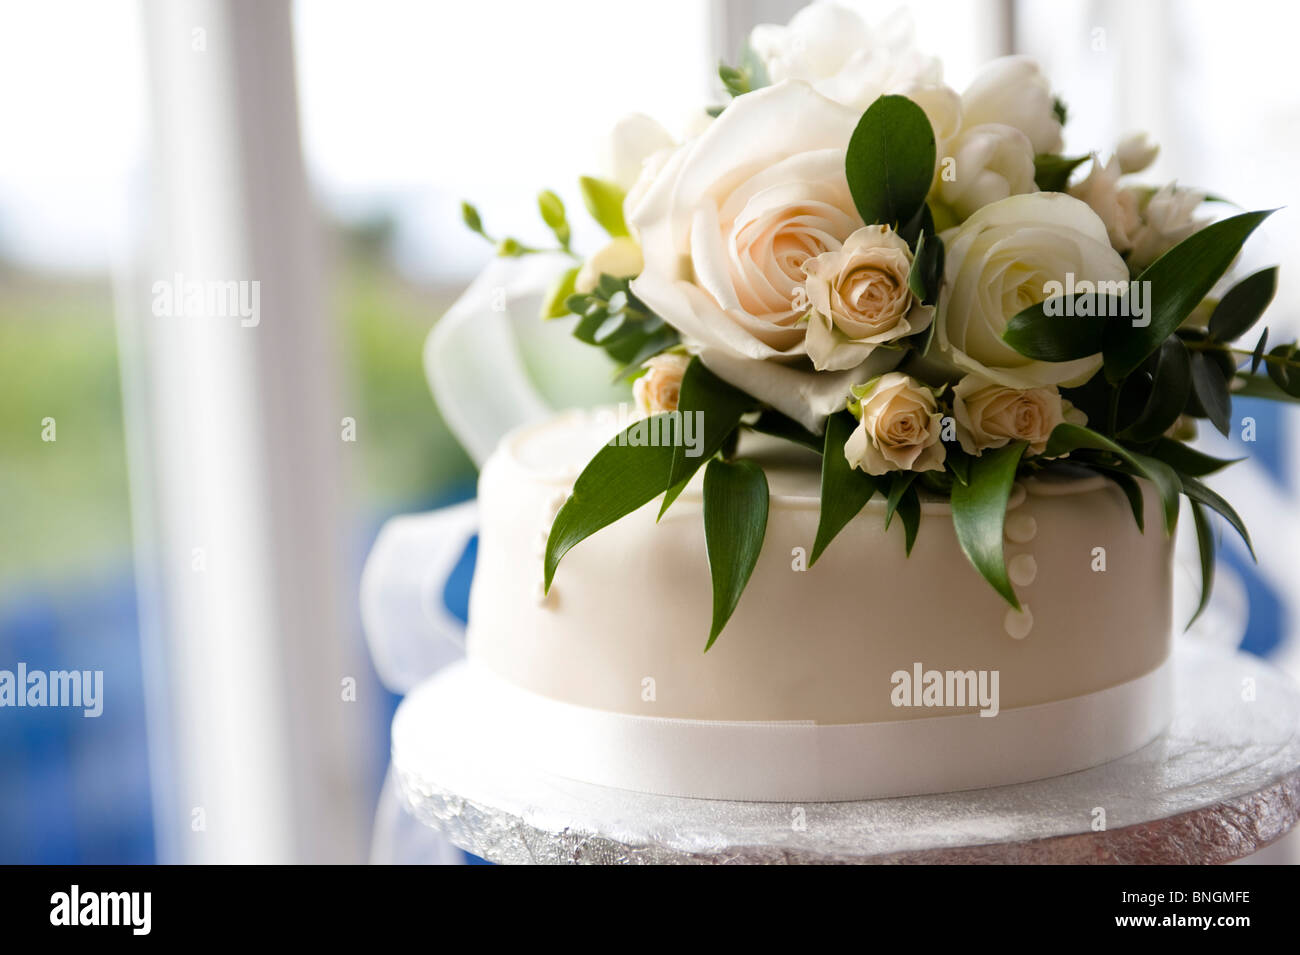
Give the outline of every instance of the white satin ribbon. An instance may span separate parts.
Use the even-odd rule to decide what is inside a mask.
[[[1082,770],[1130,753],[1149,743],[1167,727],[1173,716],[1172,663],[1136,679],[1104,690],[1056,702],[1003,710],[993,719],[971,714],[860,724],[820,725],[809,723],[719,722],[626,715],[565,704],[519,689],[472,662],[455,664],[413,692],[423,726],[407,728],[407,738],[451,732],[475,734],[476,751],[491,759],[515,759],[560,776],[599,785],[670,796],[753,801],[840,801],[945,792],[1012,784]],[[395,725],[394,760],[402,759]]]

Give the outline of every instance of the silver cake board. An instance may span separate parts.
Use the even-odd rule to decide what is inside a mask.
[[[1168,732],[1132,755],[1082,772],[993,789],[854,802],[796,804],[722,801],[648,795],[567,780],[523,765],[489,737],[476,732],[476,714],[466,711],[450,726],[429,683],[404,699],[393,722],[393,777],[407,811],[458,846],[491,862],[564,864],[747,863],[759,864],[982,863],[1099,863],[1186,864],[1223,863],[1242,858],[1282,837],[1300,818],[1300,692],[1287,676],[1253,656],[1208,651],[1188,646],[1176,651],[1176,716]]]

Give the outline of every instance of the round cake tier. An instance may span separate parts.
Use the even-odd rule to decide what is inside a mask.
[[[713,599],[703,533],[699,475],[658,523],[658,500],[580,543],[562,560],[549,596],[541,596],[542,554],[550,524],[585,462],[618,428],[607,415],[573,412],[511,434],[483,469],[480,486],[481,531],[469,618],[468,657],[514,685],[551,699],[617,713],[698,720],[809,721],[818,724],[858,724],[976,713],[981,706],[935,707],[918,698],[929,673],[997,673],[997,707],[1003,711],[1094,693],[1150,674],[1168,657],[1171,636],[1172,541],[1163,533],[1157,495],[1147,488],[1146,534],[1139,533],[1122,491],[1104,478],[1026,479],[1015,487],[1006,521],[1005,556],[1024,612],[1012,610],[970,566],[957,542],[947,503],[926,500],[913,553],[906,557],[900,520],[884,529],[884,501],[876,498],[845,528],[811,569],[806,566],[818,522],[819,457],[796,446],[754,435],[741,450],[764,465],[771,489],[770,514],[761,556],[738,608],[713,648],[704,653]],[[900,672],[912,681],[900,706]]]

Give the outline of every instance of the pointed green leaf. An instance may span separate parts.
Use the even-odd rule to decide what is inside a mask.
[[[735,610],[760,554],[768,517],[769,495],[766,477],[760,466],[750,460],[726,461],[715,459],[710,461],[705,471],[703,490],[703,514],[706,546],[713,590],[713,616],[706,651],[712,646]]]
[[[819,453],[823,452],[824,438],[809,431],[792,419],[778,412],[769,409],[763,411],[755,422],[748,426],[754,431],[789,441]]]
[[[899,471],[892,474],[887,495],[884,519],[884,527],[887,531],[906,492],[911,486],[917,476],[915,472],[905,471]]]
[[[1062,296],[1056,296],[1023,309],[1009,320],[1002,336],[1003,340],[1021,354],[1036,360],[1055,362],[1072,361],[1101,353],[1106,327],[1113,322],[1124,322],[1129,320],[1113,317],[1121,314],[1122,300],[1116,296],[1078,293],[1068,305]],[[1100,314],[1080,315],[1080,304],[1084,299],[1091,299],[1091,311]],[[1049,310],[1060,313],[1049,315]]]
[[[1189,392],[1192,386],[1192,360],[1186,347],[1178,337],[1171,337],[1162,344],[1153,376],[1151,394],[1141,413],[1120,435],[1125,438],[1139,443],[1158,439],[1174,423],[1185,408]]]
[[[1274,210],[1264,210],[1237,215],[1211,224],[1193,234],[1165,253],[1138,276],[1137,282],[1148,282],[1146,325],[1139,327],[1130,320],[1108,323],[1104,337],[1105,370],[1109,381],[1117,382],[1132,372],[1168,338],[1203,299],[1236,257],[1248,237]]]
[[[1257,560],[1249,534],[1243,520],[1227,501],[1216,492],[1195,478],[1182,474],[1181,479],[1183,492],[1194,502],[1206,505],[1220,514],[1234,529],[1245,544],[1253,559]]]
[[[1253,350],[1250,365],[1250,372],[1253,374],[1257,373],[1259,366],[1263,359],[1269,336],[1269,329],[1265,326]]]
[[[1278,267],[1271,267],[1255,272],[1232,287],[1222,298],[1212,313],[1208,327],[1211,338],[1221,342],[1231,342],[1243,335],[1259,320],[1275,295],[1277,285]]]
[[[959,544],[973,566],[1013,608],[1020,610],[1020,604],[1009,579],[1004,556],[1003,537],[1007,505],[1018,466],[1027,444],[1023,442],[1016,442],[995,450],[986,451],[971,462],[969,484],[955,483],[952,488],[951,503],[954,526]]]
[[[857,425],[846,411],[830,416],[827,420],[822,462],[819,521],[814,545],[809,561],[810,568],[843,528],[859,513],[877,490],[877,482],[872,476],[850,465],[844,454],[844,444]]]
[[[936,149],[933,129],[923,109],[902,95],[886,95],[877,98],[861,117],[849,142],[846,157],[846,176],[853,200],[864,222],[895,227],[910,222],[924,202],[934,174]]]
[[[1192,388],[1201,407],[1217,430],[1227,437],[1230,427],[1230,398],[1228,390],[1228,382],[1219,366],[1211,356],[1203,351],[1197,351],[1192,354],[1190,367]]]
[[[898,515],[903,524],[905,537],[905,555],[909,557],[918,533],[921,514],[921,508],[919,496],[915,483],[910,483],[900,499],[897,509]]]
[[[683,416],[692,415],[690,421],[683,421],[684,437],[693,438],[693,446],[688,448],[685,441],[674,449],[667,487],[675,488],[688,482],[698,469],[717,453],[738,425],[742,416],[755,407],[754,399],[715,376],[698,357],[693,357],[684,373],[679,392],[678,410]],[[666,496],[660,512],[661,518],[676,497],[680,490]]]
[[[584,202],[593,219],[612,237],[623,237],[629,235],[624,217],[623,206],[625,191],[615,183],[591,177],[580,177],[579,184]]]
[[[1039,190],[1045,192],[1065,192],[1071,175],[1078,166],[1088,160],[1089,156],[1069,157],[1057,154],[1038,154],[1034,160],[1035,171],[1034,176],[1035,183]]]
[[[545,556],[544,585],[549,589],[560,560],[571,548],[592,534],[638,509],[665,490],[674,448],[678,441],[676,418],[669,414],[661,414],[632,424],[616,438],[602,447],[579,475],[572,493],[557,515],[548,537]],[[635,446],[628,442],[657,434],[660,440],[655,443]]]
[[[543,320],[558,318],[570,314],[570,310],[567,304],[568,299],[574,294],[574,289],[579,267],[574,267],[565,271],[554,281],[543,302],[541,310],[541,316]]]
[[[1215,570],[1215,541],[1212,526],[1205,506],[1193,500],[1191,506],[1198,544],[1202,582],[1199,602],[1195,612],[1187,624],[1188,629],[1196,621],[1208,604],[1213,585]]]
[[[908,286],[916,300],[926,305],[932,305],[937,302],[942,280],[945,257],[945,249],[942,241],[936,234],[920,235],[911,268],[908,277]]]
[[[1297,344],[1293,343],[1276,346],[1268,354],[1273,360],[1265,362],[1268,376],[1286,395],[1292,398],[1300,398],[1300,359],[1298,355]]]
[[[1274,381],[1270,376],[1243,372],[1239,372],[1234,376],[1232,392],[1233,397],[1241,397],[1260,398],[1273,401],[1292,402],[1300,401],[1300,393],[1290,394]]]
[[[1077,450],[1093,450],[1114,454],[1132,468],[1136,474],[1149,480],[1155,485],[1161,496],[1166,531],[1171,534],[1177,522],[1179,506],[1179,496],[1182,490],[1178,476],[1170,466],[1161,460],[1135,452],[1086,427],[1062,422],[1053,430],[1044,453],[1045,457],[1055,457]]]
[[[1201,477],[1215,472],[1229,465],[1245,459],[1218,459],[1195,449],[1181,442],[1168,438],[1160,438],[1150,450],[1151,455],[1168,464],[1181,474]]]

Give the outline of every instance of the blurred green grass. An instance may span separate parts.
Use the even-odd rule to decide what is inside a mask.
[[[19,273],[0,270],[0,582],[72,577],[130,560],[131,534],[122,413],[111,290],[107,279]],[[358,459],[352,476],[357,521],[372,520],[391,511],[419,506],[470,486],[476,471],[442,421],[425,382],[420,354],[426,334],[454,297],[454,290],[418,287],[399,276],[375,250],[348,242],[333,274],[330,300],[332,313],[341,326],[344,387],[350,387],[358,404]],[[57,441],[43,442],[41,421],[47,417],[56,419]]]

